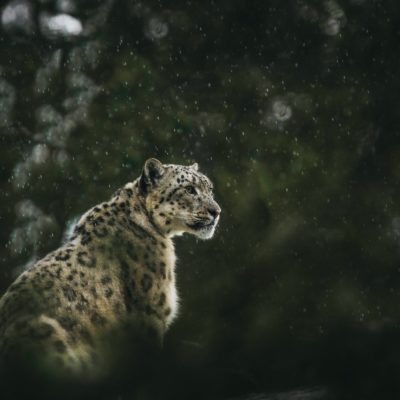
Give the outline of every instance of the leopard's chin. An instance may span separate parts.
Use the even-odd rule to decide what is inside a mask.
[[[204,240],[211,239],[213,236],[215,232],[216,227],[218,223],[219,218],[214,219],[216,220],[208,221],[210,220],[196,222],[196,223],[191,225],[187,224],[190,229],[190,233],[191,233],[197,237]]]

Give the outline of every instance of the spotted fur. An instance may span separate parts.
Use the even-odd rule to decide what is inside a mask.
[[[74,230],[72,237],[61,247],[48,255],[18,277],[0,300],[0,355],[34,350],[48,366],[79,372],[98,366],[101,355],[101,339],[108,331],[122,329],[133,321],[156,332],[161,338],[177,314],[178,302],[175,281],[175,254],[172,237],[187,232],[203,239],[211,238],[219,218],[220,208],[213,198],[211,181],[198,171],[197,163],[191,166],[164,165],[155,159],[148,159],[140,177],[117,191],[110,201],[99,204],[88,211],[81,217]]]

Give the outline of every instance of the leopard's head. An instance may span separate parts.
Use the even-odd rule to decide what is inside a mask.
[[[186,166],[170,164],[163,164],[158,160],[151,158],[145,162],[139,182],[139,194],[144,197],[146,208],[154,222],[162,232],[169,236],[175,236],[186,232],[194,235],[202,239],[208,239],[212,237],[219,220],[221,209],[213,197],[213,186],[210,180],[203,174],[199,172],[197,163],[190,166]]]

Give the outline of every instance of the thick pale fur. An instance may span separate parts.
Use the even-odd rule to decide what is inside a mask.
[[[199,172],[197,166],[164,165],[154,159],[149,159],[145,164],[141,176],[135,181],[118,190],[111,199],[92,208],[81,217],[71,238],[60,248],[48,255],[18,277],[0,300],[0,353],[3,358],[32,354],[50,369],[79,373],[83,371],[95,371],[105,367],[107,363],[105,353],[113,351],[109,333],[129,332],[133,329],[141,331],[143,335],[162,337],[178,313],[178,298],[175,281],[175,253],[172,237],[187,232],[204,239],[212,237],[219,218],[220,208],[213,198],[211,181]]]

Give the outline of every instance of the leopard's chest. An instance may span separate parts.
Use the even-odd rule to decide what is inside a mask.
[[[178,312],[179,301],[177,291],[176,284],[175,269],[176,259],[174,247],[172,241],[166,242],[166,251],[164,255],[165,259],[166,267],[166,284],[164,288],[165,298],[165,305],[163,309],[165,321],[165,325],[168,329],[169,326],[176,317]]]

